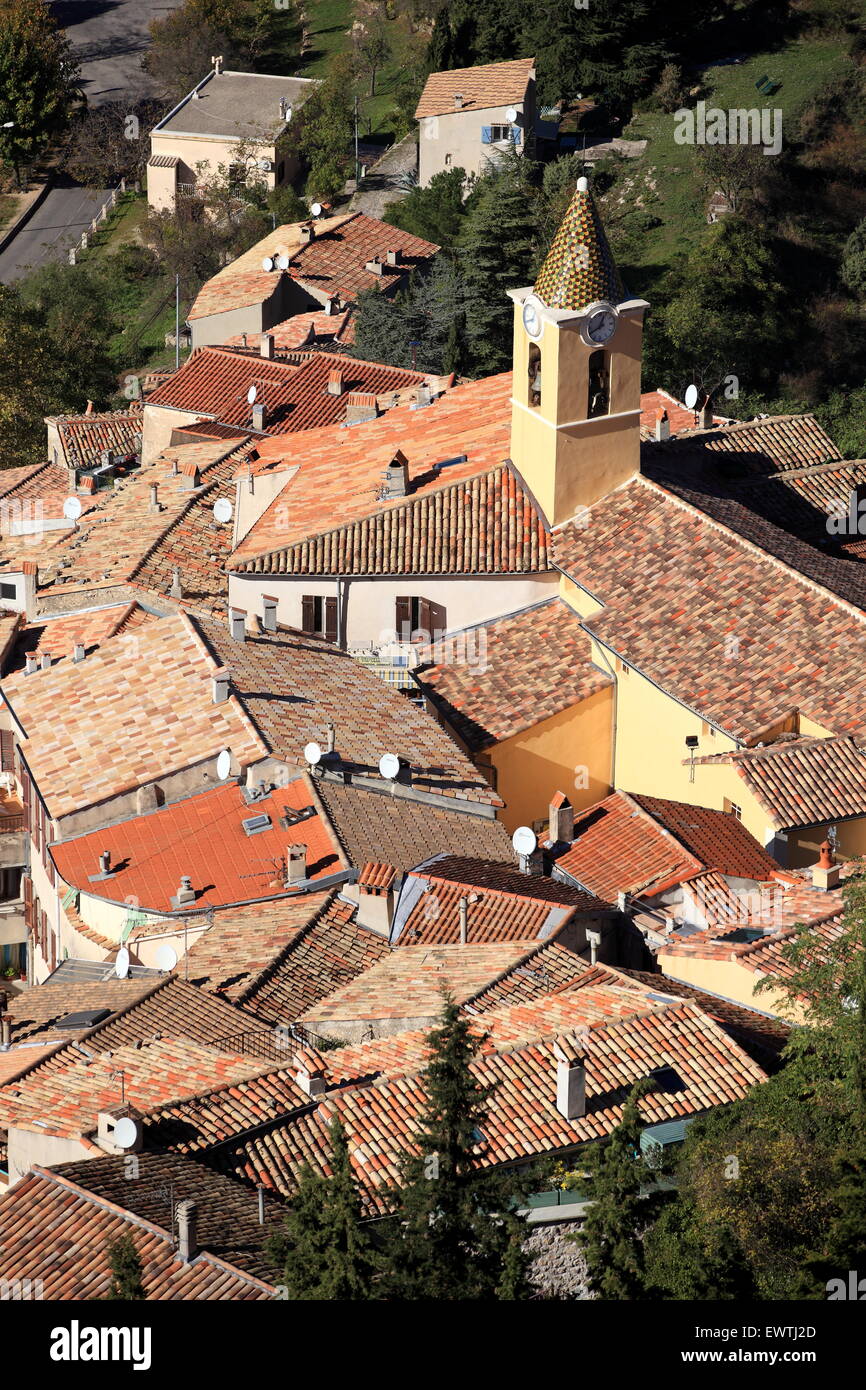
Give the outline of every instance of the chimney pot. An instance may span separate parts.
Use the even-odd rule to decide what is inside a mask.
[[[303,844],[288,844],[286,852],[286,878],[287,884],[292,885],[305,880],[307,876],[307,846]]]
[[[840,880],[840,868],[835,862],[832,846],[829,840],[825,840],[821,843],[819,862],[812,867],[812,882],[814,887],[822,891],[829,891],[838,887]]]
[[[198,1251],[197,1238],[197,1205],[194,1201],[187,1199],[179,1203],[176,1210],[178,1242],[178,1256],[182,1261],[187,1262],[195,1258]]]
[[[150,511],[158,511],[162,509],[158,499],[158,484],[152,483],[150,486]]]
[[[192,886],[192,881],[190,876],[186,875],[182,875],[180,879],[180,884],[174,902],[178,907],[190,904],[195,902],[195,892]]]
[[[11,1028],[12,1024],[11,1017],[7,1014],[5,1014],[0,1022],[0,1042],[5,1050],[11,1046]]]
[[[110,872],[110,851],[102,851],[99,856],[99,872],[102,874],[106,874]]]
[[[563,842],[570,845],[574,839],[574,810],[567,796],[559,791],[551,802],[549,808],[549,838],[554,843]]]

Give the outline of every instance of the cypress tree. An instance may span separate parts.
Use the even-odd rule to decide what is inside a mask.
[[[109,1243],[107,1251],[112,1272],[112,1276],[106,1298],[112,1300],[133,1301],[146,1299],[143,1281],[143,1271],[141,1260],[131,1235],[126,1233]]]
[[[308,1167],[302,1171],[298,1189],[281,1231],[268,1242],[268,1252],[291,1300],[355,1300],[375,1297],[373,1286],[377,1263],[371,1240],[363,1224],[360,1196],[351,1168],[345,1131],[336,1117],[330,1127],[332,1177],[321,1177]]]
[[[529,186],[521,155],[512,155],[494,172],[482,179],[477,185],[461,236],[460,263],[465,292],[466,335],[469,361],[474,375],[480,376],[505,370],[511,365],[513,307],[506,290],[531,283],[535,267],[538,237],[535,214],[535,195]]]
[[[394,1298],[465,1300],[527,1297],[530,1292],[526,1275],[528,1260],[523,1248],[524,1225],[513,1209],[519,1186],[509,1173],[481,1168],[486,1142],[484,1134],[490,1090],[479,1083],[471,1068],[480,1043],[452,998],[445,995],[440,1021],[428,1036],[430,1055],[423,1082],[426,1098],[414,1136],[418,1151],[402,1155],[400,1184],[391,1192],[397,1214],[388,1254],[391,1268],[387,1280],[388,1294]]]

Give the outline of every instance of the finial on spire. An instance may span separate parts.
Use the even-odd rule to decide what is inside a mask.
[[[577,181],[576,188],[578,192],[589,192],[589,179],[585,176],[580,176]]]

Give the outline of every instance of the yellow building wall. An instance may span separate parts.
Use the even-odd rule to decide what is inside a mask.
[[[610,790],[613,689],[609,686],[566,710],[496,745],[490,752],[490,761],[496,769],[498,792],[507,805],[499,817],[511,833],[517,826],[548,818],[550,799],[557,790],[564,791],[576,809],[582,809],[605,797]]]
[[[791,1005],[783,993],[772,989],[755,994],[755,987],[762,977],[733,960],[721,961],[681,955],[667,955],[663,950],[658,953],[658,964],[664,974],[762,1012],[779,1016],[790,1022],[802,1022],[802,1011]]]

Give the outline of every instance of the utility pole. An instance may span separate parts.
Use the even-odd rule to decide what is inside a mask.
[[[359,101],[357,93],[354,98],[354,135],[355,157],[355,172],[356,192],[360,181],[359,144],[359,127],[358,123],[359,111]]]
[[[180,298],[179,273],[176,276],[176,312],[175,355],[175,369],[179,371],[179,357],[180,353],[179,336],[179,318]]]

